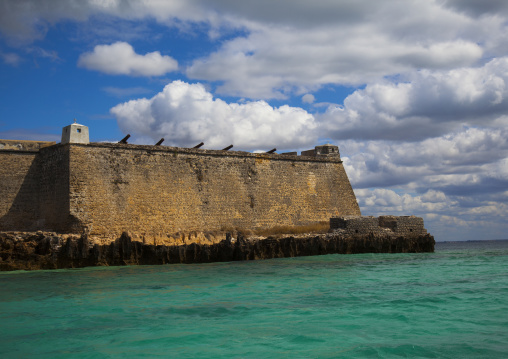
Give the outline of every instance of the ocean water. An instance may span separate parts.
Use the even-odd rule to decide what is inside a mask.
[[[437,243],[435,253],[417,254],[375,254],[318,256],[258,261],[187,265],[107,267],[66,270],[0,273],[0,358],[308,358],[508,358],[508,241]]]

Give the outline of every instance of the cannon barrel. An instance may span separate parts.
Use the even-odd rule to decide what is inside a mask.
[[[127,144],[127,140],[129,139],[130,135],[131,134],[127,134],[123,139],[118,142],[118,143]]]
[[[278,149],[274,148],[266,152],[268,154],[272,154]]]
[[[192,148],[197,149],[203,146],[204,144],[204,142],[202,142],[197,145]]]
[[[223,151],[227,151],[232,148],[233,148],[233,145],[230,145],[222,149]]]
[[[158,146],[162,144],[164,140],[164,138],[162,138],[154,145],[157,146]]]

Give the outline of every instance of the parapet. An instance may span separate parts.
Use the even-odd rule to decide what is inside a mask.
[[[371,233],[376,234],[380,234],[389,232],[401,236],[417,236],[427,234],[424,224],[423,218],[414,216],[382,216],[378,217],[368,216],[347,216],[343,217],[332,217],[330,220],[330,231],[341,231],[351,235],[367,235]]]
[[[48,141],[36,141],[14,140],[0,140],[0,151],[8,151],[31,152],[38,152],[41,148],[51,146],[56,144],[56,142]]]

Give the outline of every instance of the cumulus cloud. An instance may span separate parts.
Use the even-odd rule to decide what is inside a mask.
[[[404,82],[395,83],[386,81],[367,85],[365,89],[358,90],[346,98],[343,106],[329,106],[325,113],[318,117],[328,135],[336,139],[380,139],[404,141],[413,141],[436,136],[459,129],[463,124],[487,126],[496,124],[508,109],[508,57],[494,59],[480,67],[467,67],[444,71],[434,71],[424,70],[408,74]]]
[[[331,29],[327,27],[319,28],[312,31],[291,29],[263,29],[244,38],[237,38],[225,43],[219,50],[204,58],[195,60],[185,73],[191,78],[225,82],[217,89],[218,93],[255,98],[285,98],[293,92],[313,90],[327,84],[356,85],[377,81],[388,75],[393,75],[424,67],[432,69],[474,64],[482,55],[481,47],[471,42],[463,41],[440,43],[429,46],[397,43],[383,34],[378,34],[374,28],[370,30],[369,39],[365,39],[365,29],[361,26],[356,29]]]
[[[45,30],[53,23],[66,19],[81,21],[103,15],[118,19],[153,19],[162,24],[181,27],[187,29],[194,24],[204,25],[212,36],[211,41],[222,40],[221,44],[216,51],[192,62],[186,71],[187,76],[196,80],[219,81],[218,93],[251,98],[284,98],[293,93],[303,94],[327,84],[360,85],[417,69],[447,69],[459,66],[470,66],[486,58],[504,53],[508,42],[505,36],[497,35],[506,33],[507,19],[492,10],[505,8],[498,3],[477,7],[482,16],[475,16],[467,9],[476,7],[453,3],[419,0],[404,4],[397,0],[378,1],[360,0],[354,2],[306,1],[277,2],[262,0],[255,2],[208,1],[202,0],[191,1],[177,0],[169,2],[151,1],[138,2],[125,0],[105,1],[85,0],[78,2],[59,0],[7,0],[0,3],[0,30],[6,35],[31,37],[44,36]],[[98,67],[114,71],[102,58]],[[220,35],[223,28],[229,36],[224,41]],[[231,37],[231,29],[242,31]]]
[[[193,2],[185,0],[159,1],[103,0],[82,0],[78,1],[58,0],[2,0],[0,4],[0,32],[11,39],[11,43],[28,43],[44,37],[51,26],[60,21],[69,20],[79,22],[83,22],[93,17],[106,16],[129,20],[136,19],[154,19],[159,22],[172,26],[181,26],[183,22],[199,23],[206,22],[212,25],[217,22],[216,12],[204,1]]]
[[[371,141],[361,142],[350,140],[341,142],[341,153],[345,154],[344,162],[350,177],[356,188],[380,187],[394,185],[407,185],[421,191],[425,188],[434,188],[442,191],[451,190],[450,184],[464,188],[462,192],[467,193],[469,186],[483,182],[484,188],[492,188],[487,182],[492,181],[503,180],[503,169],[508,153],[508,132],[506,128],[501,129],[475,128],[465,128],[460,131],[416,142],[397,143],[384,141]],[[503,181],[508,189],[508,175]]]
[[[78,61],[78,66],[114,75],[147,76],[160,76],[172,71],[178,70],[178,62],[169,56],[162,56],[159,51],[148,53],[144,55],[136,54],[132,46],[125,42],[117,42],[110,45],[97,45],[92,52],[85,53],[81,55]]]
[[[174,81],[166,86],[163,91],[149,99],[134,100],[120,104],[111,109],[111,113],[115,116],[121,129],[125,132],[136,134],[140,140],[165,138],[167,144],[183,146],[191,146],[203,141],[208,148],[220,148],[234,143],[235,148],[249,150],[279,148],[277,149],[297,148],[303,146],[314,146],[317,140],[316,125],[313,116],[302,109],[285,105],[277,108],[272,107],[263,101],[241,103],[228,103],[220,99],[216,99],[200,84],[191,84],[180,81]]]

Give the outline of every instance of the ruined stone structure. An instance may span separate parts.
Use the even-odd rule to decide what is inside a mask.
[[[373,216],[356,216],[336,217],[330,218],[330,231],[337,232],[349,235],[365,235],[374,234],[378,235],[389,234],[406,237],[426,236],[427,231],[424,227],[423,218],[414,216],[390,216],[371,217]]]
[[[80,233],[116,239],[126,230],[143,242],[154,243],[175,233],[267,228],[278,226],[298,226],[328,221],[332,216],[360,216],[360,210],[342,163],[337,146],[328,145],[319,146],[298,156],[294,154],[258,153],[107,143],[88,143],[88,130],[85,125],[73,124],[63,129],[62,143],[0,140],[0,231],[18,230],[27,231],[43,230],[64,233]]]

